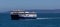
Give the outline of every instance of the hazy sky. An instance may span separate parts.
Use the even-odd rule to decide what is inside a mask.
[[[8,8],[15,8],[28,9],[60,9],[60,0],[0,0],[0,11],[9,10]],[[7,9],[6,10],[6,8],[7,8]]]

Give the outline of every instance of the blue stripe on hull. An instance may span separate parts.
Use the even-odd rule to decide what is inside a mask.
[[[21,19],[37,19],[34,17],[18,17]]]

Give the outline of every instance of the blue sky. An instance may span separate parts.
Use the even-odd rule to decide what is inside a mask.
[[[27,9],[60,9],[60,0],[0,0],[0,11],[6,11],[11,9],[7,9],[10,8],[14,8]]]

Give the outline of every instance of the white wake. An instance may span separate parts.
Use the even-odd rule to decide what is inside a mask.
[[[57,19],[55,18],[35,18],[38,19]]]

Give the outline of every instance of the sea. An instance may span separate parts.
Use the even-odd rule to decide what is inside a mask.
[[[10,14],[5,13],[1,13],[0,16],[0,27],[60,27],[60,13],[37,13],[38,16],[36,17],[39,19],[34,19],[28,20],[30,19],[22,20],[11,20],[11,18]]]

